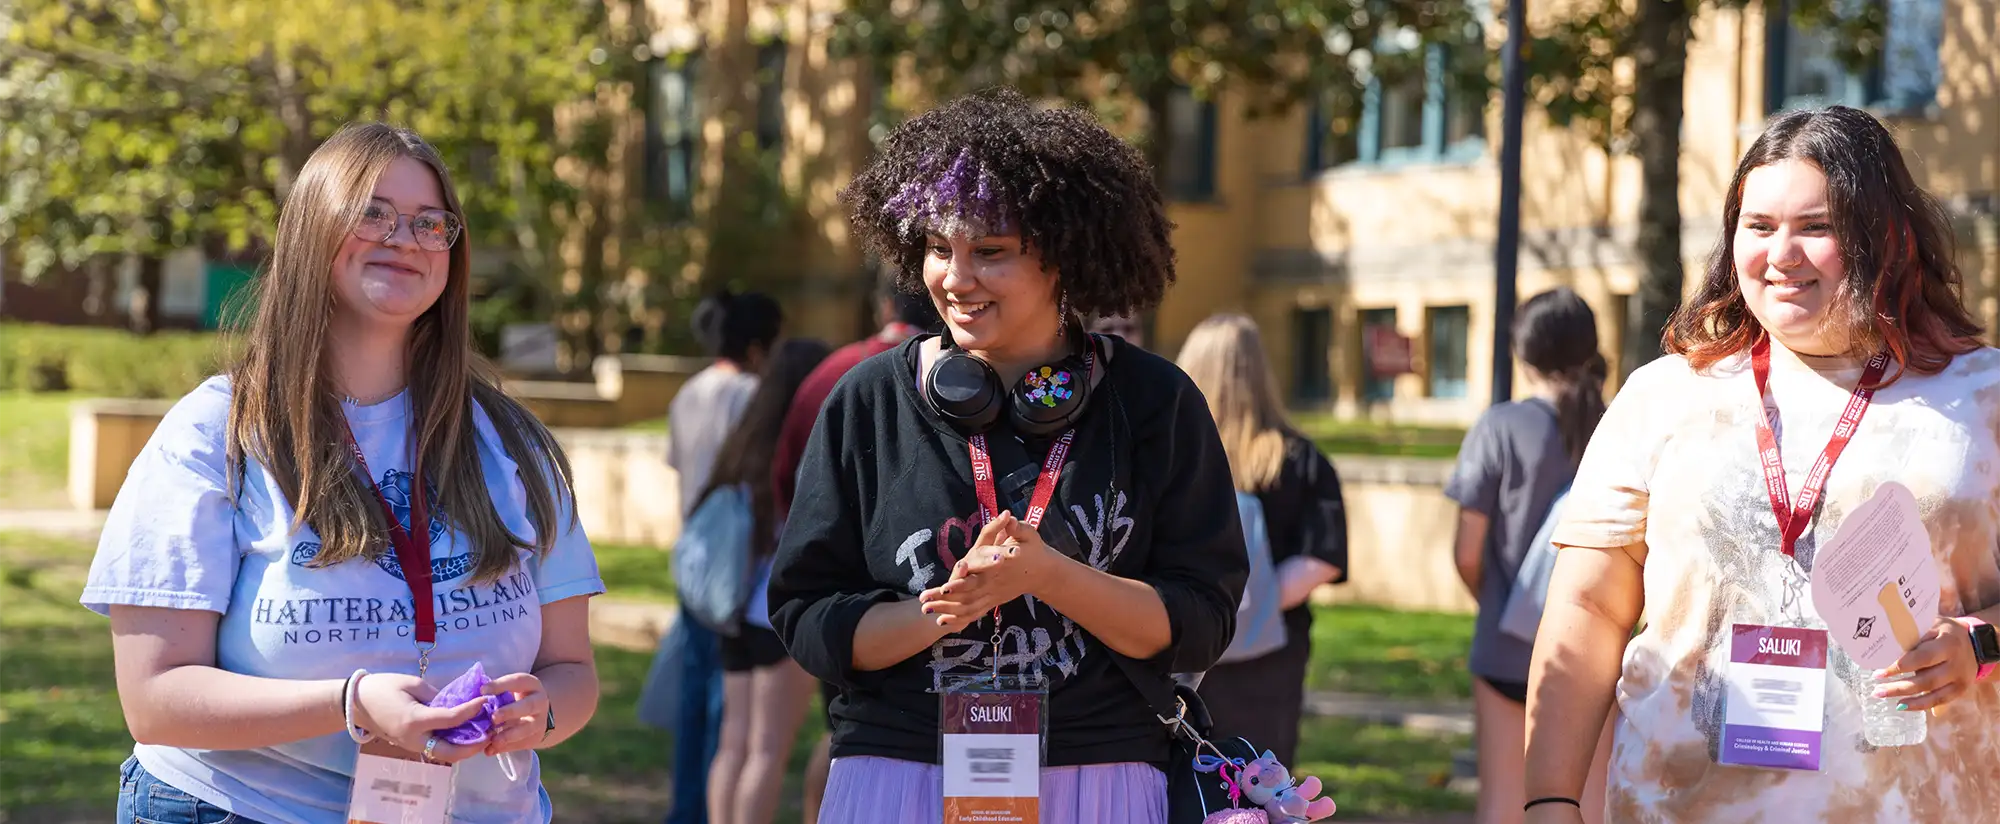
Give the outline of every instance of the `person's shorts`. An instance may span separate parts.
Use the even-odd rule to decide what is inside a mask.
[[[744,624],[736,636],[719,638],[722,669],[726,672],[744,672],[776,664],[785,659],[787,654],[778,636],[770,629]]]
[[[1525,705],[1528,693],[1528,686],[1526,682],[1507,681],[1477,676],[1502,695],[1515,703]]]

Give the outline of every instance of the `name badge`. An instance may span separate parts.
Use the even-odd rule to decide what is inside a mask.
[[[1045,727],[1046,685],[1038,676],[993,678],[988,675],[943,692],[941,714],[944,824],[1036,824],[1039,820],[1039,787]]]
[[[448,824],[453,772],[452,766],[426,763],[416,754],[378,740],[363,745],[358,756],[347,824]]]
[[[1731,656],[1726,678],[1725,721],[1718,762],[1727,765],[1813,771],[1820,770],[1825,708],[1828,638],[1825,630],[1734,624]]]

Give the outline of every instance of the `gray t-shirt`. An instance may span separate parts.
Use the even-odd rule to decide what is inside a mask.
[[[1570,483],[1575,473],[1564,451],[1555,408],[1543,399],[1498,404],[1484,413],[1465,438],[1445,494],[1462,507],[1486,514],[1489,518],[1477,617],[1469,668],[1473,674],[1498,681],[1523,682],[1527,681],[1532,645],[1499,631],[1499,623],[1520,567],[1556,496]]]
[[[739,370],[711,365],[691,377],[676,394],[670,406],[669,423],[668,463],[678,474],[680,505],[683,518],[690,515],[697,497],[706,485],[723,442],[741,417],[758,386],[758,376]]]

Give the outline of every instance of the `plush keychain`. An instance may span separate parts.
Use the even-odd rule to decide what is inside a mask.
[[[1321,783],[1317,777],[1308,777],[1295,785],[1288,771],[1268,749],[1259,758],[1246,763],[1241,759],[1201,756],[1197,758],[1197,771],[1218,773],[1228,790],[1232,807],[1207,815],[1202,824],[1303,824],[1324,819],[1334,814],[1337,806],[1332,799],[1320,797]],[[1232,805],[1245,798],[1255,807],[1237,808]]]

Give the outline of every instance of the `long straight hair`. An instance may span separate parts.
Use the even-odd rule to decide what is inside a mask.
[[[459,199],[438,152],[415,133],[378,123],[345,126],[316,150],[304,164],[281,212],[272,258],[256,285],[255,313],[234,368],[227,440],[233,494],[246,458],[255,459],[269,472],[295,510],[293,529],[311,526],[322,546],[312,565],[329,566],[359,558],[374,558],[386,551],[388,524],[369,482],[361,478],[345,439],[346,418],[328,358],[328,328],[337,303],[329,268],[387,167],[402,157],[420,161],[436,175],[447,209],[464,219]],[[438,300],[413,323],[405,358],[408,393],[418,452],[413,494],[425,494],[427,479],[436,479],[435,515],[460,532],[474,552],[474,580],[492,581],[513,569],[516,549],[550,550],[560,527],[557,491],[573,500],[570,465],[557,441],[527,410],[501,391],[497,371],[472,349],[469,325],[469,242],[462,237],[450,249],[447,285]],[[506,452],[519,467],[535,541],[511,534],[495,508],[482,471],[473,421],[475,403],[489,415]]]
[[[741,417],[720,446],[714,467],[698,501],[719,487],[746,483],[749,488],[753,519],[758,528],[753,532],[752,549],[757,558],[768,557],[775,548],[773,471],[775,447],[790,406],[802,383],[832,351],[826,343],[815,339],[789,339],[778,345],[766,360],[760,372],[758,386]]]
[[[1206,399],[1230,464],[1234,485],[1240,491],[1255,493],[1267,491],[1276,481],[1284,463],[1288,435],[1295,433],[1285,414],[1267,364],[1260,334],[1254,321],[1241,314],[1217,314],[1202,321],[1190,333],[1177,358],[1178,366],[1189,375]]]

